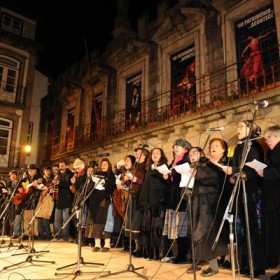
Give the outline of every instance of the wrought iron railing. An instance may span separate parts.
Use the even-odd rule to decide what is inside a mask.
[[[53,144],[51,148],[51,156],[56,157],[68,152],[78,151],[90,147],[96,147],[100,144],[100,140],[103,141],[127,134],[133,133],[139,129],[155,127],[167,122],[171,121],[179,116],[191,115],[197,112],[201,112],[220,105],[231,102],[234,100],[246,98],[272,88],[280,86],[280,61],[276,61],[264,69],[262,75],[253,80],[249,76],[238,77],[238,71],[237,64],[233,64],[217,71],[203,76],[196,79],[194,93],[196,94],[191,94],[185,89],[176,89],[155,95],[141,102],[141,114],[138,119],[132,123],[126,119],[126,111],[125,109],[103,117],[101,121],[101,139],[96,132],[95,125],[91,123],[81,127],[76,127],[74,138],[67,141],[67,135],[61,135],[53,140]]]
[[[26,87],[21,86],[19,85],[15,85],[4,82],[1,82],[0,85],[0,102],[17,106],[23,106],[25,105],[26,91]]]

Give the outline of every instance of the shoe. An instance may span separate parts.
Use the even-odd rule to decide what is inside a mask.
[[[170,256],[172,257],[165,257],[161,259],[161,262],[167,263],[172,261],[172,260],[176,258],[175,256]]]
[[[231,267],[231,263],[229,261],[225,260],[219,267],[222,269],[230,269]]]
[[[181,258],[177,257],[172,260],[170,262],[174,264],[185,263],[186,263],[187,259],[185,258]]]
[[[92,252],[96,252],[100,251],[100,247],[93,247]]]
[[[249,269],[246,267],[241,269],[240,270],[240,275],[246,275],[250,273]]]
[[[16,239],[21,237],[18,235],[13,235],[12,234],[11,239]]]
[[[217,259],[218,264],[219,268],[225,261],[225,256],[221,256],[223,257]]]
[[[270,280],[280,280],[280,271],[274,275],[273,274],[270,278]]]
[[[192,264],[186,271],[188,274],[192,274],[194,272],[194,268]],[[202,267],[203,266],[197,265],[196,266],[196,271],[200,271]]]
[[[220,271],[216,270],[218,271],[211,269],[213,268],[209,267],[207,269],[202,271],[201,276],[205,277],[209,277],[214,275],[218,273]]]
[[[259,270],[254,270],[254,277],[256,278],[260,276],[261,275],[265,275],[265,270],[263,269],[257,269]],[[248,273],[244,275],[244,277],[249,278],[251,278],[250,270]]]
[[[101,252],[107,252],[111,249],[107,247],[103,247],[101,250]],[[97,248],[99,247],[94,247]]]

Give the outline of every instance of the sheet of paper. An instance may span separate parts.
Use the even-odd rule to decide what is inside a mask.
[[[246,165],[256,170],[261,170],[267,167],[267,165],[255,159],[253,161],[245,163],[245,165]]]
[[[188,162],[186,162],[186,163],[172,167],[176,170],[177,173],[182,174],[189,174],[190,166]]]
[[[191,179],[191,174],[182,174],[181,177],[180,185],[178,186],[182,187],[193,188],[194,184],[194,179],[196,178],[192,177]]]
[[[162,174],[168,174],[172,172],[168,169],[168,168],[166,164],[164,164],[162,165],[157,167],[157,170]]]

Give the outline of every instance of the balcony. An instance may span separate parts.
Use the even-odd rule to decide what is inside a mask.
[[[9,83],[1,82],[0,85],[0,103],[3,103],[12,106],[16,106],[21,107],[25,105],[26,92],[26,88],[22,86],[10,84]]]
[[[196,79],[194,94],[190,94],[185,88],[178,88],[162,93],[154,95],[150,98],[141,102],[141,113],[133,122],[127,118],[127,113],[125,109],[103,117],[100,121],[100,134],[98,135],[95,124],[88,124],[82,127],[76,127],[73,138],[66,140],[68,135],[61,135],[53,139],[51,147],[51,158],[56,158],[67,153],[80,152],[89,148],[96,148],[108,140],[126,136],[139,131],[143,133],[148,130],[152,130],[165,124],[171,123],[178,118],[187,117],[191,118],[194,114],[201,113],[226,104],[230,104],[234,101],[248,98],[273,88],[280,87],[280,64],[277,59],[264,69],[257,79],[252,79],[250,75],[238,77],[238,65],[234,64],[203,76]]]

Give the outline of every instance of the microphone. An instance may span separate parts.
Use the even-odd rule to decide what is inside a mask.
[[[254,101],[253,104],[259,106],[263,108],[266,108],[269,104],[270,103],[266,100],[261,100],[263,101]]]
[[[101,157],[105,157],[110,155],[110,153],[102,153],[104,154],[100,154],[97,156]]]
[[[209,132],[214,131],[220,131],[224,130],[224,127],[214,127],[212,128],[208,128],[204,131],[211,131]]]

